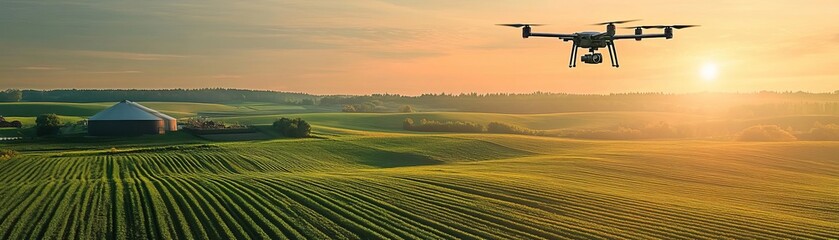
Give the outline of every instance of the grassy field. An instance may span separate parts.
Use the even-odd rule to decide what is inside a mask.
[[[320,113],[293,113],[313,123],[319,138],[213,142],[184,133],[128,138],[85,138],[55,139],[17,144],[0,144],[0,148],[16,149],[22,154],[10,160],[0,160],[0,239],[34,239],[57,238],[96,239],[156,238],[161,239],[242,239],[247,238],[294,239],[553,239],[573,238],[746,239],[827,239],[839,237],[839,141],[762,143],[696,140],[601,141],[495,134],[420,134],[401,131],[401,120],[407,117],[444,120],[499,121],[516,123],[537,129],[576,128],[611,126],[629,118],[641,121],[718,121],[701,116],[658,113],[580,113],[524,115],[465,113],[365,114]],[[264,124],[277,118],[274,112],[261,116],[240,106],[226,106],[215,110],[244,113],[242,117],[229,117],[224,120]],[[159,107],[185,113],[190,111],[161,103]],[[271,111],[284,110],[260,106]]]

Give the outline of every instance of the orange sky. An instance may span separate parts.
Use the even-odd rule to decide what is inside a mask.
[[[839,7],[839,1],[521,1],[362,0],[358,1],[184,1],[180,0],[126,1],[12,1],[0,1],[0,88],[185,88],[218,87],[261,89],[327,94],[399,93],[412,95],[431,92],[557,92],[594,93],[652,91],[660,92],[733,91],[746,92],[764,90],[825,92],[839,90],[839,22],[835,12]],[[703,27],[677,30],[674,39],[630,40],[616,42],[622,68],[610,68],[608,62],[600,65],[579,64],[575,69],[567,68],[571,43],[545,38],[520,39],[520,30],[493,26],[497,23],[534,22],[551,24],[533,29],[540,32],[603,31],[602,27],[589,25],[594,22],[644,18],[639,24],[699,24]],[[707,81],[699,72],[706,65],[718,66],[718,75]],[[619,30],[628,35],[633,30]]]

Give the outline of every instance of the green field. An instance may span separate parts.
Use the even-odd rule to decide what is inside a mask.
[[[208,109],[197,111],[179,104],[160,103],[154,108],[188,115],[206,111],[228,116],[221,119],[251,124],[268,124],[280,115],[301,117],[313,123],[318,138],[212,142],[183,133],[118,139],[74,137],[19,143],[0,143],[0,148],[17,149],[22,155],[10,160],[0,160],[0,239],[100,238],[217,239],[269,238],[274,239],[562,239],[566,238],[625,239],[752,239],[827,239],[839,237],[839,141],[807,141],[763,143],[692,139],[629,141],[582,140],[498,134],[414,133],[401,130],[401,120],[407,117],[481,122],[504,121],[542,130],[609,127],[628,123],[625,119],[641,122],[670,121],[681,124],[711,123],[725,121],[707,116],[664,113],[614,112],[517,115],[476,113],[347,114],[343,113],[301,113],[299,108],[237,105],[199,105]],[[736,120],[745,125],[775,121],[794,121],[786,118]],[[819,116],[817,120],[831,122],[831,116]],[[796,119],[814,120],[804,116]]]

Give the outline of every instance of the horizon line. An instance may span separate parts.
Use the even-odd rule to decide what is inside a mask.
[[[469,95],[494,95],[498,94],[519,95],[544,94],[555,95],[596,95],[607,96],[607,95],[636,94],[682,95],[705,94],[759,94],[763,93],[786,94],[839,94],[839,89],[833,91],[817,92],[804,91],[800,90],[795,91],[791,90],[780,91],[770,90],[761,90],[744,92],[736,91],[706,91],[684,92],[641,91],[614,92],[604,93],[561,92],[545,92],[541,91],[523,92],[439,92],[440,93],[431,92],[414,95],[410,94],[389,93],[385,92],[381,93],[353,94],[334,93],[328,94],[316,94],[304,92],[287,91],[268,89],[262,89],[209,87],[207,88],[59,88],[43,89],[31,88],[27,89],[11,88],[3,89],[2,91],[12,90],[29,91],[65,91],[69,90],[84,91],[165,91],[184,90],[188,91],[195,90],[222,90],[245,91],[252,91],[294,94],[301,94],[321,97],[326,96],[362,96],[385,95],[411,97],[417,97],[425,95],[448,95],[452,96]]]

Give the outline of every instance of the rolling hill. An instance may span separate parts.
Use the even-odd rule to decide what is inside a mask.
[[[730,121],[694,115],[640,112],[608,112],[516,115],[504,114],[441,112],[423,113],[299,113],[300,108],[239,105],[149,103],[156,109],[187,114],[203,111],[225,114],[217,119],[254,124],[268,124],[279,116],[301,117],[314,124],[317,138],[213,142],[180,132],[163,135],[119,138],[94,138],[72,136],[17,143],[0,143],[0,148],[19,150],[20,156],[0,161],[0,239],[43,239],[47,238],[108,239],[145,238],[168,239],[560,239],[572,238],[609,239],[750,239],[824,239],[839,236],[839,141],[805,141],[770,143],[679,139],[635,141],[604,141],[496,134],[420,133],[402,131],[400,122],[407,117],[481,122],[497,121],[514,123],[536,129],[573,129],[610,127],[630,122],[667,121],[683,124],[757,124],[773,121],[791,123],[816,120],[832,121],[830,116],[779,117]],[[58,109],[77,119],[100,104],[34,104],[45,109]],[[26,110],[13,109],[23,116]]]
[[[568,140],[552,138],[477,134],[454,134],[434,135],[388,134],[371,136],[346,136],[323,139],[283,139],[267,141],[135,147],[115,145],[118,151],[97,148],[66,151],[26,151],[18,158],[0,162],[0,210],[2,238],[167,238],[176,239],[231,238],[345,238],[349,239],[440,238],[552,239],[563,238],[827,238],[839,234],[838,200],[839,174],[839,142],[745,143],[690,141],[657,141],[641,142]]]

